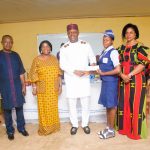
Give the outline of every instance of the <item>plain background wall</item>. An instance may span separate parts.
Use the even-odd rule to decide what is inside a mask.
[[[72,19],[52,20],[42,21],[26,22],[14,23],[0,24],[0,38],[5,34],[9,34],[13,36],[14,40],[14,44],[13,49],[19,53],[21,57],[24,64],[26,70],[28,71],[31,65],[33,58],[37,56],[37,35],[39,34],[64,33],[66,32],[66,25],[72,23],[77,23],[79,27],[80,32],[105,32],[103,31],[107,29],[111,29],[114,31],[115,35],[115,39],[114,46],[116,47],[120,45],[122,41],[121,38],[121,32],[124,25],[128,23],[132,23],[137,25],[140,31],[140,37],[139,41],[150,47],[150,36],[149,38],[150,32],[150,17],[122,17],[118,18],[97,18],[77,19]],[[2,48],[1,46],[0,44],[0,48]]]

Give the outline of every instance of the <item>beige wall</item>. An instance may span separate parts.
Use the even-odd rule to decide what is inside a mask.
[[[149,38],[150,30],[150,17],[123,17],[121,18],[99,18],[79,19],[72,19],[56,20],[40,21],[32,22],[12,23],[4,24],[0,24],[0,37],[5,34],[9,34],[13,36],[14,40],[14,49],[20,54],[23,61],[24,65],[27,70],[30,68],[31,63],[33,59],[37,54],[37,34],[43,34],[58,33],[62,33],[66,32],[66,25],[70,23],[77,23],[79,26],[80,32],[102,32],[106,29],[112,29],[114,32],[116,37],[115,40],[115,46],[118,46],[121,42],[121,31],[124,25],[130,22],[135,24],[138,25],[140,32],[140,39],[138,39],[146,45],[150,47],[150,36]]]

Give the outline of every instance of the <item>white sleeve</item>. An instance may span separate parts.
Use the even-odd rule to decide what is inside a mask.
[[[113,63],[114,67],[118,66],[119,64],[120,66],[119,58],[119,54],[117,50],[113,50],[110,55],[110,57]]]
[[[73,75],[74,69],[73,70],[72,65],[71,67],[68,61],[67,63],[67,58],[65,53],[64,53],[63,49],[60,49],[60,68],[65,72],[69,74]]]
[[[96,58],[93,51],[91,46],[88,44],[89,53],[88,57],[89,55],[89,60],[90,64],[91,64],[95,63],[96,65]]]

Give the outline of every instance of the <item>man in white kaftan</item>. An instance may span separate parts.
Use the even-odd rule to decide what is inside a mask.
[[[60,66],[63,71],[64,69],[64,76],[66,87],[66,96],[69,101],[70,118],[72,125],[71,131],[70,131],[72,135],[77,133],[78,125],[78,118],[76,105],[77,103],[77,99],[80,99],[81,104],[82,108],[82,127],[85,133],[88,134],[90,133],[90,129],[88,125],[89,121],[89,111],[90,91],[90,79],[88,74],[86,70],[88,69],[89,64],[94,65],[96,64],[96,59],[92,50],[91,46],[86,42],[78,39],[79,32],[78,30],[78,26],[75,24],[71,24],[67,26],[67,32],[69,40],[60,50]]]

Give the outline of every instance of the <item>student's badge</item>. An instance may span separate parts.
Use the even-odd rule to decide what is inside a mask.
[[[103,63],[108,63],[108,58],[103,58]]]

